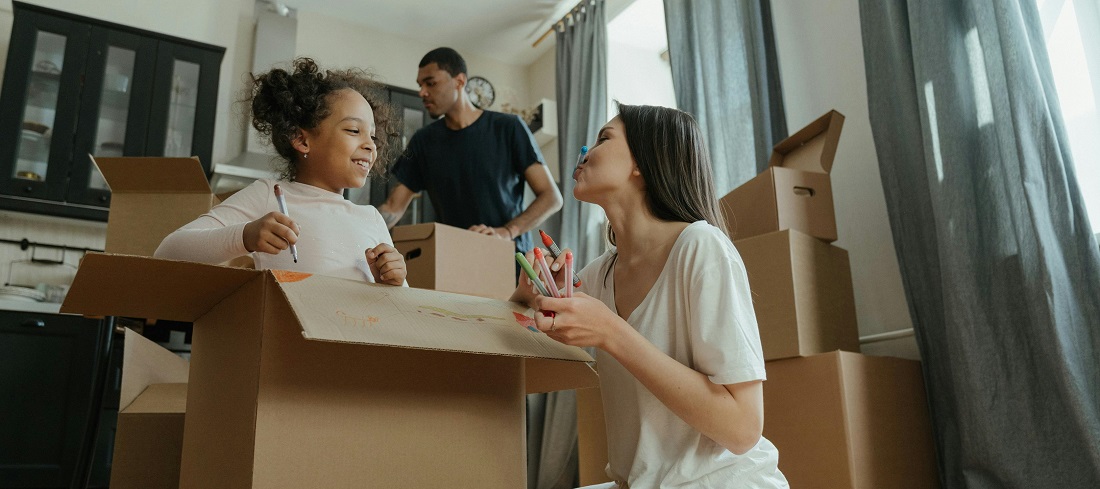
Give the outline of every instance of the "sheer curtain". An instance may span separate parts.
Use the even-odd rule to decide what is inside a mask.
[[[786,124],[768,0],[664,0],[665,14],[673,79],[678,108],[694,115],[706,139],[712,157],[717,195],[721,196],[765,170],[773,144],[786,137]]]
[[[1100,487],[1100,251],[1091,232],[1069,149],[1035,0],[859,0],[871,122],[894,239],[924,369],[944,488],[1037,488]]]
[[[556,92],[558,108],[558,140],[561,172],[560,177],[564,202],[560,215],[561,229],[559,245],[573,249],[578,269],[602,253],[604,244],[603,233],[604,217],[600,207],[577,201],[572,195],[574,184],[572,173],[581,147],[589,143],[607,118],[606,109],[607,24],[604,0],[586,0],[562,29],[556,33]],[[578,478],[576,397],[572,390],[547,394],[536,394],[527,396],[528,422],[528,489],[574,488]]]

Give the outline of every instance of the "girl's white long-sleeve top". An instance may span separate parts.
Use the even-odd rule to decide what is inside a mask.
[[[252,255],[257,269],[291,270],[373,282],[364,252],[382,243],[393,245],[387,226],[378,211],[372,206],[358,205],[346,200],[340,194],[301,183],[260,179],[234,194],[225,201],[165,238],[155,252],[154,257],[217,264],[245,255]],[[276,182],[280,185],[287,207],[287,213],[301,228],[296,246],[299,262],[294,262],[288,249],[274,255],[260,252],[248,253],[243,240],[243,231],[246,224],[280,208],[273,192]]]

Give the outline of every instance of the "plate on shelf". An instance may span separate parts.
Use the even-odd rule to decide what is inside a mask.
[[[45,294],[42,292],[32,288],[16,286],[0,286],[0,299],[34,302],[38,302],[45,299]]]

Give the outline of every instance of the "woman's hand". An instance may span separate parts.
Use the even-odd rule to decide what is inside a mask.
[[[563,298],[559,299],[536,296],[531,307],[536,310],[535,319],[537,328],[559,342],[578,347],[596,347],[610,352],[616,338],[621,338],[626,329],[633,333],[633,328],[611,310],[601,301],[585,294],[576,291],[573,298]]]
[[[564,285],[564,252],[555,260],[552,263],[548,262],[553,274],[552,280],[548,281],[547,279],[542,277],[542,271],[535,258],[534,249],[525,255],[528,262],[532,267],[536,274],[543,282],[543,286],[556,286],[559,292]],[[533,299],[541,294],[538,289],[524,271],[521,271],[517,288],[509,300],[533,307]],[[544,257],[550,257],[549,252],[544,252]]]
[[[270,212],[262,217],[246,224],[243,231],[243,240],[246,250],[250,252],[259,252],[271,254],[277,254],[295,244],[301,228],[289,217],[279,212]]]
[[[377,283],[383,283],[398,286],[403,285],[407,274],[406,265],[402,254],[390,245],[383,243],[373,248],[365,251],[365,256],[371,272]]]

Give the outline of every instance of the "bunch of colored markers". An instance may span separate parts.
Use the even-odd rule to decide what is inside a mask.
[[[579,279],[574,275],[573,266],[573,256],[571,252],[565,252],[565,274],[564,279],[565,285],[564,294],[560,293],[554,280],[541,248],[535,247],[534,252],[536,262],[539,266],[542,278],[535,271],[524,255],[518,251],[515,255],[517,261],[539,291],[543,296],[558,298],[564,297],[569,298],[573,296],[574,285],[580,285]],[[547,246],[552,259],[556,259],[562,252],[547,234],[540,230],[543,241]]]

